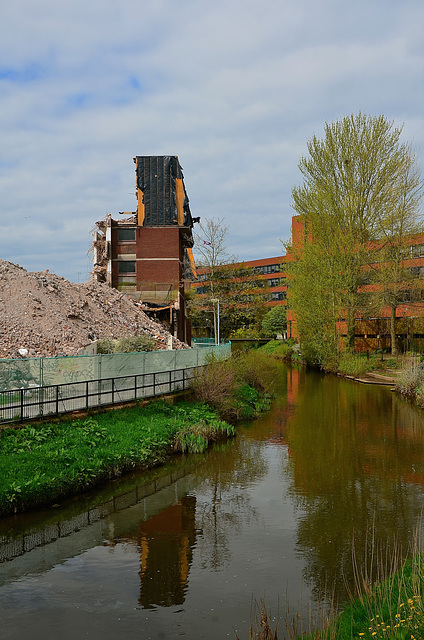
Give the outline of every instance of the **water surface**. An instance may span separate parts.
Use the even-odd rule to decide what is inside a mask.
[[[101,490],[30,515],[4,519],[0,524],[0,639],[57,639],[174,638],[215,640],[223,638],[247,638],[253,602],[264,598],[273,613],[284,614],[287,602],[305,617],[308,609],[320,601],[325,585],[334,585],[336,597],[343,601],[353,584],[352,540],[356,550],[356,563],[371,572],[371,549],[383,545],[401,545],[405,551],[414,536],[423,506],[424,459],[424,414],[398,398],[387,388],[363,385],[294,368],[282,367],[278,396],[271,410],[255,422],[239,427],[237,439],[214,447],[208,454],[177,458],[161,469],[119,480]]]

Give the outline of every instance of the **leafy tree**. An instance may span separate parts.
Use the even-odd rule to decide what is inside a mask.
[[[286,307],[282,305],[278,305],[273,307],[267,312],[262,321],[262,327],[265,332],[269,335],[273,335],[282,334],[286,331],[287,325],[287,318]]]
[[[315,361],[320,362],[331,354],[336,357],[339,348],[340,318],[346,318],[347,347],[354,347],[354,320],[361,301],[360,289],[368,277],[363,267],[372,263],[372,255],[385,230],[401,228],[399,221],[406,207],[413,211],[417,204],[415,160],[408,145],[400,142],[401,130],[383,116],[366,116],[360,113],[326,125],[323,140],[314,135],[307,145],[309,155],[301,159],[299,167],[303,177],[303,185],[292,190],[293,207],[297,213],[304,216],[305,226],[304,241],[291,249],[294,255],[301,262],[293,266],[290,301],[298,321],[299,332],[303,343],[311,341]],[[316,330],[323,335],[319,338],[315,334]],[[403,234],[401,243],[406,242]]]

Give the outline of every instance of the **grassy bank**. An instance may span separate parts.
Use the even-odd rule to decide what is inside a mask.
[[[203,452],[211,441],[221,437],[234,435],[234,428],[220,419],[216,413],[203,404],[181,403],[173,406],[162,401],[134,407],[106,412],[81,420],[67,420],[26,426],[19,429],[4,429],[0,436],[0,515],[24,511],[30,508],[54,502],[65,496],[75,494],[117,477],[132,469],[149,467],[162,462],[173,452]]]
[[[386,373],[384,372],[405,368],[405,361],[409,365],[410,356],[399,355],[395,357],[379,352],[361,353],[341,352],[338,357],[327,361],[319,367],[324,371],[330,373],[336,373],[345,376],[349,376],[358,377],[367,373],[374,372]],[[309,365],[305,361],[298,347],[293,347],[293,341],[284,342],[273,340],[259,349],[261,351],[282,360]]]

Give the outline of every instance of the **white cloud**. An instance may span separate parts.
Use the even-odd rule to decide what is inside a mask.
[[[281,250],[279,239],[288,237],[291,221],[290,195],[292,186],[301,180],[296,166],[310,136],[322,133],[323,123],[353,112],[383,113],[400,125],[405,123],[404,137],[414,141],[420,155],[424,152],[423,84],[424,48],[421,31],[424,9],[421,0],[375,2],[327,0],[317,3],[312,0],[218,0],[212,4],[189,0],[142,3],[132,0],[72,1],[18,0],[5,6],[0,27],[0,130],[2,143],[0,147],[0,257],[21,263],[25,268],[47,268],[72,279],[86,270],[90,228],[107,212],[135,209],[133,156],[137,155],[176,154],[180,158],[194,215],[226,217],[230,230],[228,249],[244,260],[278,254]]]

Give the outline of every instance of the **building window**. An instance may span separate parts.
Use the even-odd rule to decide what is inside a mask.
[[[118,242],[126,242],[135,241],[136,239],[136,232],[135,228],[120,228],[122,229],[118,229]]]
[[[279,272],[283,271],[284,263],[278,263],[276,264],[266,265],[254,267],[254,272],[258,274],[270,274]]]
[[[119,260],[118,263],[118,273],[136,273],[136,261],[130,260]]]
[[[421,276],[419,277],[423,276],[424,272],[424,266],[417,266],[415,267],[411,267],[410,270],[411,275],[415,276],[416,277]]]
[[[420,257],[424,256],[424,245],[422,244],[418,245],[412,245],[411,248],[411,255],[414,257]]]
[[[287,299],[286,298],[286,292],[282,291],[280,292],[275,292],[271,293],[271,300],[278,300],[278,301]]]
[[[208,293],[209,289],[209,287],[196,287],[195,290],[197,294],[204,294]]]
[[[267,282],[268,286],[271,287],[275,287],[281,285],[285,283],[285,278],[283,277],[281,278],[276,278],[268,279]]]

